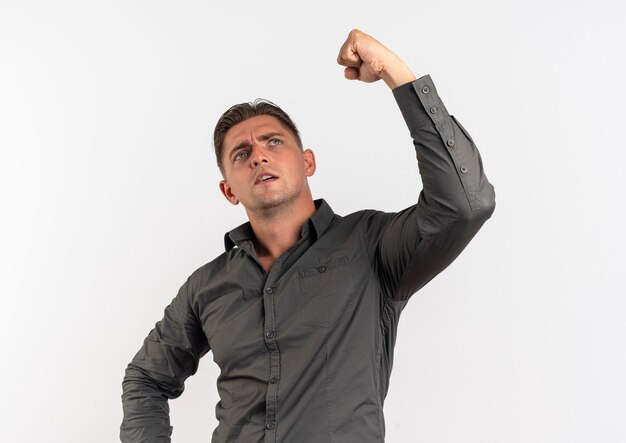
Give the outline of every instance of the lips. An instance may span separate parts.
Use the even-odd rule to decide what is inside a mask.
[[[258,184],[270,182],[275,180],[279,177],[273,173],[269,171],[262,171],[256,176],[255,183],[256,184]]]

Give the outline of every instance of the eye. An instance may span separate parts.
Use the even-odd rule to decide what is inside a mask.
[[[243,151],[240,151],[235,155],[234,160],[236,161],[240,160],[244,158],[249,154],[247,153],[249,152],[241,150]]]
[[[269,144],[272,145],[278,145],[282,144],[282,142],[281,140],[276,138],[273,138],[269,140]]]

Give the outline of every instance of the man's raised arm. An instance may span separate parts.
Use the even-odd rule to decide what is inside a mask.
[[[395,300],[406,300],[452,262],[467,245],[495,209],[495,192],[484,173],[480,155],[468,132],[447,112],[429,75],[416,79],[407,66],[399,57],[372,37],[357,30],[352,30],[340,50],[337,62],[345,67],[344,76],[349,79],[371,82],[381,79],[391,88],[412,136],[423,186],[417,204],[397,213],[377,213],[368,220],[365,231],[365,240],[369,245],[385,293]]]

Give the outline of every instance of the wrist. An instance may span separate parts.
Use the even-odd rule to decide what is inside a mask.
[[[415,76],[404,62],[398,60],[397,62],[386,66],[381,73],[380,77],[392,90],[399,86],[416,80]]]

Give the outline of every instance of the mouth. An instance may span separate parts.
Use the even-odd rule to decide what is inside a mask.
[[[267,173],[263,173],[258,176],[256,180],[255,185],[259,184],[263,184],[272,182],[278,179],[278,177],[274,175]]]

